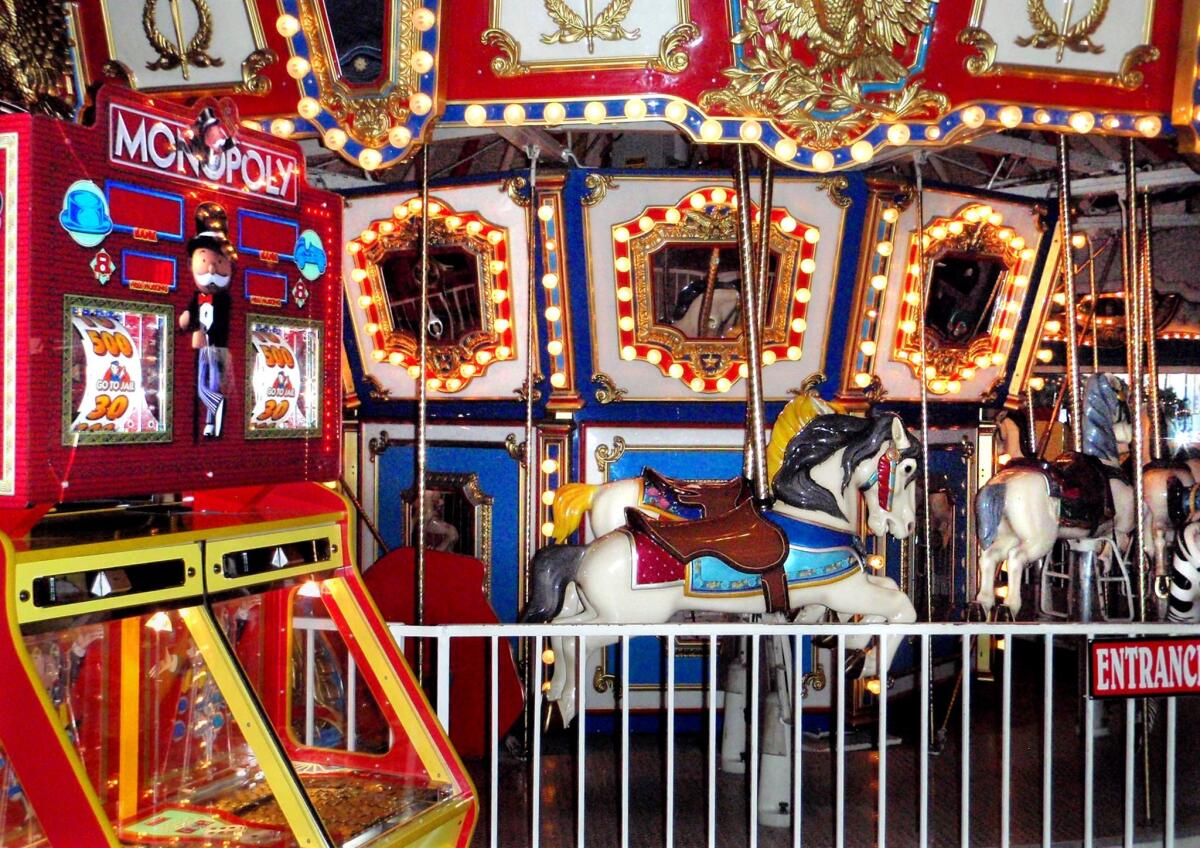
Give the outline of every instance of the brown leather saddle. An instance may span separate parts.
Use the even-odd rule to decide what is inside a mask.
[[[1122,478],[1120,470],[1107,465],[1094,456],[1070,452],[1061,455],[1052,462],[1041,459],[1022,458],[1011,461],[1004,469],[1035,468],[1047,478],[1050,496],[1060,501],[1060,523],[1064,526],[1085,530],[1091,535],[1114,519],[1115,511],[1109,480]]]
[[[667,477],[647,466],[642,473],[645,483],[658,489],[681,504],[700,508],[706,517],[716,516],[729,512],[742,503],[750,500],[752,493],[750,481],[742,476],[726,481],[713,482],[697,481],[682,481]]]
[[[687,521],[653,521],[634,508],[627,507],[625,513],[628,531],[636,535],[644,535],[680,562],[688,562],[702,556],[713,556],[737,571],[760,576],[768,612],[790,612],[786,575],[783,567],[789,551],[788,541],[781,528],[764,517],[752,500],[747,499],[722,514],[708,514],[705,518]]]

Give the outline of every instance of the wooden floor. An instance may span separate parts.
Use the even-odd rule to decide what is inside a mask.
[[[1042,664],[1040,643],[1017,643],[1013,659],[1011,845],[1042,844]],[[1059,650],[1055,663],[1052,838],[1055,843],[1081,844],[1083,832],[1083,744],[1077,728],[1082,714],[1073,652]],[[972,686],[970,845],[1000,846],[1001,748],[999,682],[976,681]],[[918,845],[919,725],[915,699],[894,699],[889,710],[889,732],[902,740],[889,748],[887,774],[887,845]],[[630,734],[629,846],[664,846],[665,740],[662,732]],[[540,845],[557,847],[576,845],[576,735],[572,730],[543,734]],[[617,848],[622,845],[620,822],[621,770],[619,736],[590,733],[587,740],[586,846]],[[1096,714],[1108,728],[1108,734],[1096,740],[1094,829],[1097,842],[1111,844],[1124,833],[1124,701],[1097,705]],[[707,735],[679,732],[676,736],[674,846],[707,846]],[[929,808],[932,846],[960,845],[960,711],[953,709],[943,752],[930,758]],[[1178,700],[1176,803],[1176,834],[1200,834],[1200,757],[1200,700]],[[833,756],[826,745],[806,742],[802,762],[802,845],[834,845]],[[878,753],[869,749],[846,754],[845,845],[853,848],[876,845]],[[531,846],[530,763],[505,755],[500,761],[499,845]],[[717,771],[717,846],[749,845],[748,777]],[[1165,702],[1159,702],[1161,717],[1152,730],[1149,758],[1151,822],[1138,821],[1138,839],[1161,838],[1163,822]],[[481,797],[481,818],[472,845],[488,846],[489,763],[468,762]],[[794,845],[792,830],[758,826],[757,841],[764,848]],[[934,693],[939,722],[950,696],[949,685]],[[1139,771],[1136,810],[1141,810],[1144,796]]]

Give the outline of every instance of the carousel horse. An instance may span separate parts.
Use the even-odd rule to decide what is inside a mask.
[[[782,599],[789,606],[820,606],[844,615],[861,615],[864,621],[911,622],[917,616],[907,596],[893,586],[867,579],[856,542],[860,492],[865,492],[868,525],[872,533],[907,538],[915,527],[915,479],[921,448],[894,413],[884,413],[869,419],[836,414],[818,416],[791,439],[773,482],[775,505],[764,510],[748,499],[725,514],[674,522],[652,522],[634,508],[626,511],[627,528],[617,529],[584,546],[556,545],[541,549],[531,564],[532,595],[523,619],[528,622],[581,623],[662,623],[683,610],[760,614]],[[551,638],[556,660],[546,700],[557,704],[565,725],[572,721],[576,712],[575,639]],[[615,643],[616,638],[596,637],[588,642],[588,656]],[[898,637],[890,637],[888,657],[894,657]]]
[[[673,322],[672,326],[688,338],[705,338],[718,339],[735,337],[740,331],[740,294],[736,289],[726,288],[718,288],[713,291],[709,312],[702,327],[700,313],[705,299],[699,296],[692,300],[679,319]]]
[[[1051,462],[1038,459],[1016,459],[1007,464],[980,489],[975,502],[978,531],[983,552],[980,561],[980,586],[976,600],[989,615],[995,603],[994,582],[997,568],[1007,561],[1009,591],[1005,602],[1015,620],[1021,608],[1021,578],[1024,567],[1049,556],[1057,540],[1065,540],[1073,551],[1096,554],[1110,542],[1122,551],[1135,525],[1132,487],[1120,474],[1118,444],[1132,439],[1132,426],[1123,382],[1107,374],[1094,374],[1086,382],[1083,430],[1084,453],[1065,453]]]
[[[1172,574],[1169,592],[1169,607],[1166,619],[1171,622],[1193,624],[1200,623],[1200,521],[1187,523],[1176,535],[1172,561]]]

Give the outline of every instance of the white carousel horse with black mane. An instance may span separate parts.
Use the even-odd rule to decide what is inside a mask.
[[[758,524],[754,529],[783,537],[779,558],[786,575],[787,599],[792,606],[821,606],[844,615],[861,615],[865,621],[912,622],[917,617],[911,602],[892,582],[873,581],[866,576],[856,542],[860,493],[865,493],[868,525],[872,533],[907,538],[915,528],[915,479],[921,448],[895,414],[885,413],[869,419],[843,415],[824,415],[815,419],[790,440],[773,483],[776,504],[760,511],[748,500],[729,513],[698,521],[660,522],[655,532],[640,514],[631,510],[626,517],[635,526],[607,533],[586,546],[555,545],[540,550],[531,565],[532,594],[523,619],[530,622],[581,623],[663,623],[682,610],[752,614],[765,612],[764,577],[735,570],[715,539],[700,547],[705,553],[685,561],[665,554],[681,549],[669,541],[709,523],[721,528],[753,511]],[[552,644],[556,660],[547,699],[559,707],[565,725],[571,722],[576,712],[576,640],[553,637]],[[615,638],[589,639],[589,656],[616,642]],[[757,556],[758,550],[746,544],[736,558]],[[899,637],[891,637],[887,656],[894,658]]]
[[[1048,556],[1058,540],[1065,540],[1073,551],[1097,554],[1110,543],[1118,556],[1126,547],[1135,522],[1133,489],[1120,472],[1118,443],[1128,443],[1133,434],[1123,381],[1109,375],[1097,374],[1087,378],[1083,430],[1084,453],[1064,453],[1052,463],[1035,459],[1012,460],[979,490],[975,505],[980,543],[983,551],[980,561],[980,585],[976,600],[989,614],[995,603],[994,580],[998,567],[1007,561],[1009,591],[1005,602],[1015,620],[1021,606],[1021,579],[1023,568]]]

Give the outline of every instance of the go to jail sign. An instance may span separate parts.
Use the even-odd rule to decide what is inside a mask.
[[[1118,697],[1145,697],[1186,694],[1200,694],[1200,638],[1172,638],[1168,639],[1139,639],[1097,640],[1089,642],[1089,692],[1092,698]]]

